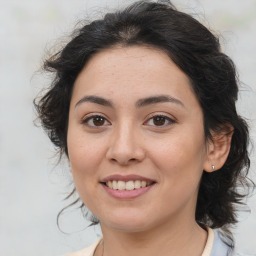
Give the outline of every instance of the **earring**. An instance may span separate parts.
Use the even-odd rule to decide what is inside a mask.
[[[215,165],[212,165],[212,170],[214,173],[215,169]]]

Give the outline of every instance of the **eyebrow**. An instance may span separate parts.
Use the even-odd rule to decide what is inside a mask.
[[[141,99],[138,100],[135,104],[136,108],[138,108],[150,105],[159,103],[163,103],[168,102],[177,104],[183,107],[184,107],[184,104],[178,99],[168,95],[159,95],[157,96],[153,96]],[[100,105],[109,107],[114,108],[114,105],[112,101],[98,96],[91,95],[89,96],[85,96],[76,103],[75,107],[76,107],[82,103],[87,102],[95,103]]]
[[[114,104],[111,101],[101,97],[95,96],[86,96],[84,97],[77,102],[75,106],[76,107],[82,103],[87,102],[95,103],[100,105],[109,107],[114,108]]]
[[[179,100],[178,99],[168,95],[157,95],[159,96],[154,96],[141,99],[138,100],[135,105],[137,108],[142,107],[149,105],[158,103],[162,103],[169,102],[178,104],[184,107],[184,104]]]

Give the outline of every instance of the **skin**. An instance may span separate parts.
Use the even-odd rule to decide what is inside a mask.
[[[150,47],[134,46],[127,48],[117,47],[105,50],[93,56],[81,72],[75,82],[70,106],[67,141],[70,164],[76,188],[84,204],[99,218],[104,238],[104,256],[127,255],[201,255],[207,238],[207,232],[198,226],[195,220],[195,210],[199,184],[203,170],[212,171],[211,165],[214,164],[216,169],[220,168],[225,161],[229,150],[230,138],[222,137],[221,142],[217,139],[213,142],[207,142],[204,135],[202,110],[191,88],[188,77],[179,69],[165,53]],[[133,199],[118,199],[111,196],[106,192],[100,182],[108,176],[115,174],[127,175],[137,174],[155,181],[155,185],[143,195]],[[170,102],[160,102],[136,107],[137,100],[160,95],[166,95],[175,99]],[[84,100],[87,96],[97,96],[112,102],[112,107]],[[103,251],[102,243],[96,250],[95,255],[102,255]],[[100,115],[101,119],[89,118],[94,115]],[[155,117],[159,115],[163,116],[159,123]]]

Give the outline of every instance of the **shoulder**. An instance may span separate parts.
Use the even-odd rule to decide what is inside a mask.
[[[102,239],[101,237],[98,241],[83,249],[79,251],[69,254],[68,254],[64,256],[93,256],[95,250],[98,245]]]
[[[213,230],[214,234],[214,238],[213,242],[212,249],[210,256],[217,256],[221,255],[226,256],[234,256],[236,255],[234,250],[231,246],[232,242],[227,239],[228,238],[223,237],[218,229],[215,229]]]
[[[219,230],[217,229],[210,229],[212,228],[206,226],[207,232],[208,232],[208,236],[204,250],[202,255],[200,256],[234,256],[236,255],[232,247],[232,243],[227,237],[223,236]]]

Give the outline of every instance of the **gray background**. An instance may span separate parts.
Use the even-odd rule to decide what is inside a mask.
[[[89,228],[84,230],[88,223],[82,217],[79,210],[69,210],[60,220],[62,229],[69,234],[64,234],[59,231],[56,224],[56,217],[60,209],[68,203],[62,200],[71,188],[70,183],[71,179],[67,163],[62,163],[56,167],[57,160],[54,149],[44,133],[33,125],[34,114],[32,100],[42,87],[46,86],[50,78],[39,72],[44,57],[47,49],[66,40],[62,35],[67,36],[78,20],[89,16],[93,18],[101,16],[105,11],[106,7],[114,8],[134,1],[51,0],[5,0],[1,0],[0,17],[0,75],[1,79],[0,86],[0,231],[0,255],[12,256],[16,255],[23,256],[38,255],[57,256],[83,247],[95,240],[100,233],[99,228]],[[174,0],[178,7],[186,12],[191,13],[202,22],[222,36],[223,51],[232,57],[237,65],[243,89],[240,95],[238,105],[239,112],[248,118],[251,127],[252,137],[255,142],[256,94],[251,91],[256,91],[255,73],[256,57],[256,0],[250,0],[241,1],[237,0],[214,1],[210,0]],[[234,234],[239,248],[243,255],[256,255],[256,195],[248,199],[249,208],[243,208],[239,214],[240,222],[234,230]],[[255,151],[252,151],[252,166],[250,175],[256,182],[255,173]]]

